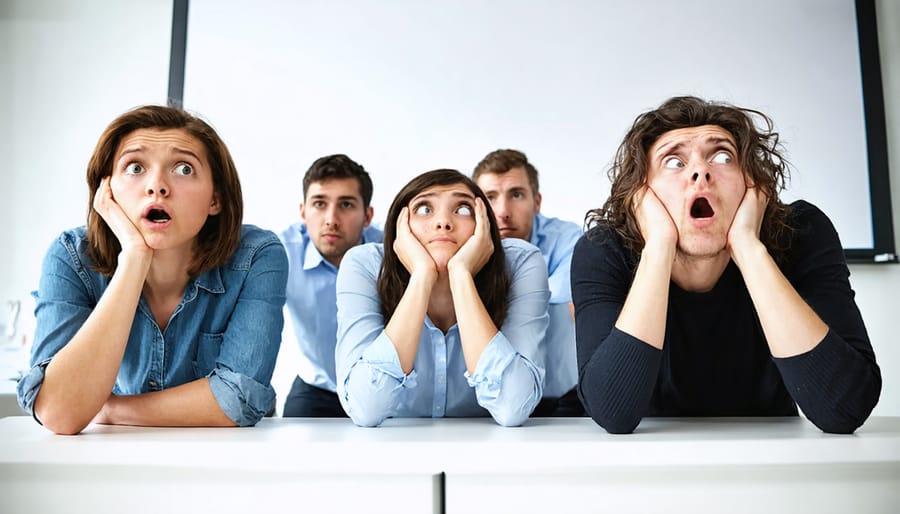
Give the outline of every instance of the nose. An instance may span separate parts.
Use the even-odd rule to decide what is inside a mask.
[[[435,220],[436,224],[436,229],[439,230],[449,231],[452,227],[450,221],[450,217],[448,213],[444,213],[437,215]]]
[[[494,213],[495,217],[500,218],[507,218],[509,215],[505,207],[506,201],[500,198],[491,201],[491,206]]]
[[[337,225],[337,215],[336,217],[337,210],[337,206],[331,205],[325,209],[325,223],[330,226]]]
[[[148,172],[147,195],[150,196],[158,195],[165,197],[170,193],[170,189],[167,185],[164,174],[160,172]]]
[[[705,182],[708,186],[712,180],[712,176],[710,172],[710,166],[704,159],[700,159],[693,172],[691,175],[691,184],[701,185],[698,183]]]

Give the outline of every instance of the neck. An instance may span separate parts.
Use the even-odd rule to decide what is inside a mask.
[[[721,277],[731,259],[728,251],[723,251],[716,255],[708,257],[695,257],[686,255],[680,252],[676,253],[675,261],[672,268],[671,280],[682,289],[689,292],[706,292],[711,291]]]
[[[427,311],[427,315],[435,325],[445,333],[456,323],[456,315],[451,291],[449,281],[449,275],[444,271],[439,273],[438,279],[433,286],[429,300]]]
[[[192,258],[192,252],[156,251],[153,256],[153,260],[145,280],[144,293],[153,297],[162,297],[174,295],[181,295],[190,278],[188,271]]]

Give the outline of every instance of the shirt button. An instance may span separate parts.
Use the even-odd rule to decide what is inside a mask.
[[[154,388],[158,386],[158,383],[154,380],[150,380],[149,383],[150,387],[154,387]]]
[[[440,411],[442,409],[441,405],[436,405],[435,408],[435,410]]]
[[[445,381],[445,377],[443,376],[438,376],[437,378],[437,382],[440,383],[444,383]]]

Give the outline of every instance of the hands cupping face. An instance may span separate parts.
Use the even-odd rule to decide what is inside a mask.
[[[763,219],[769,199],[767,195],[758,188],[751,185],[746,190],[743,198],[736,212],[728,233],[728,246],[733,247],[747,241],[758,241]]]
[[[449,262],[448,268],[460,267],[474,276],[488,261],[494,250],[494,245],[491,237],[490,222],[486,208],[481,198],[475,198],[475,217],[476,225],[473,233]]]
[[[395,240],[393,244],[393,249],[404,266],[411,275],[417,271],[424,272],[430,272],[436,275],[436,266],[434,260],[425,248],[419,241],[412,232],[409,224],[410,212],[409,207],[404,207],[398,216]]]
[[[666,241],[674,246],[678,240],[678,231],[672,217],[655,192],[648,186],[644,186],[633,198],[635,215],[645,244],[655,240]]]

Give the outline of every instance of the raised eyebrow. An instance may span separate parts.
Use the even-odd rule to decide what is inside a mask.
[[[730,139],[723,137],[712,137],[707,139],[706,143],[712,146],[720,147],[723,146],[727,146],[731,151],[736,151],[736,146]]]
[[[200,157],[195,153],[189,149],[179,148],[174,148],[172,153],[176,155],[185,155],[190,157],[199,162],[201,161]]]
[[[669,154],[677,152],[680,148],[684,146],[684,142],[680,141],[674,141],[664,145],[657,149],[654,157],[658,159]]]

